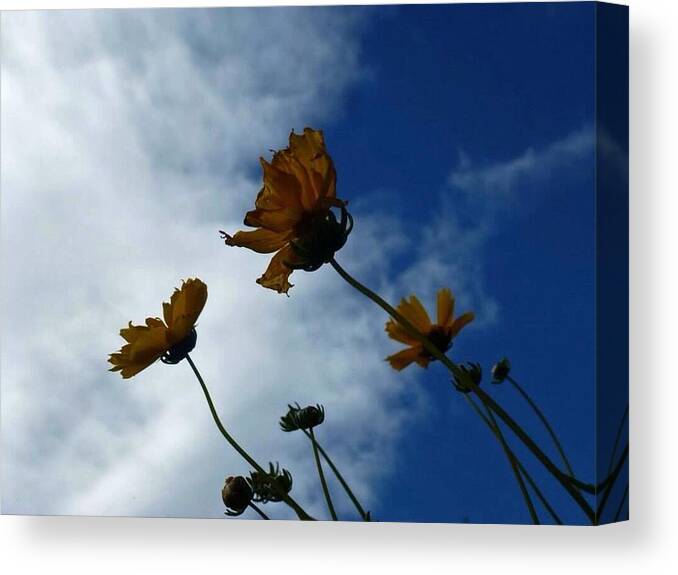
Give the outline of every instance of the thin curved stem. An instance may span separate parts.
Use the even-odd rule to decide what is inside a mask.
[[[249,505],[252,509],[256,511],[264,520],[270,520],[270,519],[255,503],[251,502],[250,501]]]
[[[549,434],[570,476],[574,477],[575,474],[562,446],[554,430],[541,410],[524,389],[516,380],[509,375],[506,378],[530,406],[533,410],[544,426]]]
[[[309,427],[309,436],[312,444],[314,456],[320,481],[328,509],[333,521],[337,521],[338,519],[336,512],[334,508],[324,474],[319,456],[318,447],[312,427]]]
[[[537,497],[548,512],[556,524],[560,525],[564,524],[541,491],[534,480],[515,454],[509,447],[509,451],[513,454],[516,463],[520,471],[531,486]],[[487,417],[485,416],[472,398],[465,394],[464,396],[467,401],[492,432],[496,434],[495,428]]]
[[[628,416],[629,412],[629,407],[628,404],[620,422],[615,439],[608,466],[607,472],[608,478],[611,474],[613,469],[614,460],[619,444],[626,420]]]
[[[629,493],[629,486],[628,482],[627,482],[623,496],[618,506],[617,510],[615,514],[614,519],[615,522],[619,521],[622,512]]]
[[[521,493],[526,504],[533,524],[539,525],[540,521],[537,513],[526,486],[522,475],[518,465],[516,456],[509,447],[490,409],[485,405],[486,413],[495,435],[498,439],[506,455],[519,486]]]
[[[570,476],[561,471],[511,416],[480,387],[469,380],[468,384],[483,404],[489,407],[513,432],[563,487],[582,510],[591,522],[595,522],[595,512],[586,500],[570,481]],[[337,263],[334,258],[329,262],[344,280],[357,290],[377,304],[395,319],[419,341],[431,355],[443,363],[448,370],[454,375],[463,375],[459,367],[455,364],[422,334],[405,318],[377,294],[356,280]]]
[[[628,456],[629,448],[628,444],[627,444],[611,475],[608,483],[596,512],[596,517],[595,524],[599,524],[601,517],[617,478],[619,475],[625,463]]]
[[[267,473],[237,442],[228,432],[223,425],[217,413],[209,391],[203,379],[189,354],[186,354],[186,358],[201,386],[213,418],[218,429],[231,446],[258,472],[267,475]],[[285,495],[283,501],[292,508],[301,520],[314,520],[291,496]]]
[[[365,521],[370,521],[370,517],[369,513],[365,511],[338,469],[316,438],[316,446],[320,454],[325,460],[329,466],[356,508],[361,517]],[[302,431],[310,438],[310,434],[304,429]]]

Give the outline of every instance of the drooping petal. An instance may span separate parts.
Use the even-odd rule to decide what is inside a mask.
[[[287,243],[291,236],[291,231],[279,233],[263,228],[252,231],[239,231],[232,237],[226,238],[226,243],[229,245],[248,248],[259,253],[272,253],[278,251]]]
[[[386,323],[385,330],[388,333],[389,337],[399,342],[409,345],[416,345],[420,342],[395,320],[391,319]]]
[[[401,371],[412,363],[417,361],[420,355],[422,347],[410,347],[388,357],[386,359],[395,370]]]
[[[402,299],[397,309],[405,318],[410,321],[417,330],[424,335],[428,334],[432,326],[429,315],[428,314],[418,298],[414,294],[408,299]]]
[[[474,320],[475,316],[473,312],[467,312],[454,320],[450,328],[450,337],[453,338],[461,331],[461,329]]]
[[[444,327],[450,326],[453,320],[455,303],[455,299],[449,288],[445,288],[438,291],[437,296],[437,325]]]
[[[274,255],[270,262],[268,267],[262,276],[256,280],[258,284],[281,293],[287,294],[288,290],[294,285],[289,283],[288,279],[293,270],[286,265],[285,262],[294,263],[298,262],[298,258],[295,253],[291,245],[287,245]]]

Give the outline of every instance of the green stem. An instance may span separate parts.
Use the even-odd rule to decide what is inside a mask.
[[[506,455],[519,486],[520,490],[528,509],[533,524],[538,525],[540,521],[526,486],[524,480],[517,463],[517,459],[512,451],[509,447],[490,409],[485,405],[486,413],[495,435],[498,439]]]
[[[218,429],[231,446],[258,472],[266,475],[267,473],[237,442],[228,432],[223,425],[217,413],[207,386],[190,356],[186,353],[186,358],[200,384],[203,391],[213,418]],[[293,509],[301,520],[315,520],[291,497],[287,495],[282,499],[287,505]]]
[[[546,429],[554,443],[567,470],[570,476],[574,477],[575,474],[562,446],[554,430],[541,410],[519,383],[509,375],[506,379],[508,380],[531,407]]]
[[[361,517],[365,521],[370,521],[370,516],[363,508],[347,483],[327,453],[316,439],[315,444],[320,454],[325,460],[329,466],[356,508]],[[304,429],[302,431],[310,438],[310,434]]]
[[[597,509],[596,514],[595,525],[599,524],[599,522],[616,480],[620,473],[628,456],[629,450],[629,446],[627,445],[622,453],[622,454],[611,475],[602,497],[601,501]]]
[[[256,505],[252,502],[250,502],[249,505],[252,509],[256,511],[264,520],[270,520],[270,518]]]
[[[571,483],[570,476],[562,472],[536,444],[517,422],[483,390],[467,378],[471,389],[478,397],[482,403],[490,408],[503,421],[565,489],[586,515],[591,522],[595,522],[595,512],[581,494]],[[357,290],[377,304],[395,319],[419,341],[431,355],[443,363],[453,375],[463,375],[460,369],[405,318],[377,294],[356,280],[339,265],[333,258],[329,262],[344,280]]]
[[[534,480],[517,457],[508,447],[515,458],[516,463],[520,471],[531,486],[537,497],[553,519],[556,524],[563,525],[562,521],[541,491]],[[481,411],[473,399],[467,395],[463,395],[466,399],[492,432],[496,434],[495,429],[490,421]]]
[[[327,485],[319,456],[318,447],[312,427],[309,427],[309,435],[313,447],[313,451],[319,477],[326,502],[333,521],[337,521],[338,518],[331,499],[328,487]]]

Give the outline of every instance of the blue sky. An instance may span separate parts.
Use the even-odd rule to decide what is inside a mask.
[[[504,353],[512,359],[516,375],[552,417],[581,475],[592,477],[593,375],[593,150],[589,134],[593,124],[593,22],[591,5],[513,5],[505,6],[399,7],[373,11],[363,50],[371,77],[351,92],[342,122],[325,128],[340,170],[341,188],[349,198],[378,190],[384,208],[404,219],[413,244],[442,210],[460,222],[462,239],[475,232],[483,236],[467,254],[453,245],[456,235],[432,248],[463,262],[462,268],[475,270],[485,296],[496,304],[496,312],[487,324],[464,333],[452,354],[455,359],[481,361],[486,369]],[[377,515],[402,520],[460,520],[507,522],[527,519],[510,472],[492,438],[444,382],[445,370],[435,365],[417,378],[431,396],[430,414],[408,427],[393,481],[384,484],[385,495]],[[492,390],[526,419],[529,429],[534,422],[505,387]],[[488,181],[471,174],[494,169],[495,178]],[[457,281],[453,274],[446,281],[455,290]],[[569,139],[576,151],[560,145]],[[569,519],[577,520],[577,511],[570,509]]]
[[[152,314],[183,276],[199,275],[211,289],[194,357],[213,384],[215,397],[233,431],[263,459],[279,459],[295,473],[295,492],[316,514],[324,513],[306,445],[275,430],[287,401],[324,403],[329,415],[320,434],[377,519],[391,521],[530,522],[510,472],[495,441],[450,386],[440,365],[395,374],[382,360],[400,346],[383,335],[384,315],[327,268],[313,274],[295,272],[289,300],[254,285],[267,259],[219,245],[216,229],[237,229],[261,182],[257,157],[285,145],[290,129],[321,128],[338,171],[339,196],[350,201],[357,228],[337,260],[393,301],[416,292],[430,309],[438,287],[449,286],[458,295],[458,310],[474,309],[478,320],[463,332],[451,353],[456,361],[480,361],[486,372],[504,354],[511,358],[516,378],[533,394],[556,427],[577,472],[593,479],[594,84],[593,7],[585,4],[500,5],[147,12],[26,13],[3,16],[3,164],[3,267],[15,276],[11,285],[4,284],[3,311],[24,327],[2,342],[4,432],[3,511],[13,513],[137,515],[220,517],[218,491],[224,475],[247,470],[220,443],[185,366],[153,366],[129,385],[106,373],[100,359],[119,346],[117,328]],[[507,386],[489,390],[545,442],[541,429]],[[582,516],[555,487],[549,493],[566,521],[581,522]],[[34,232],[37,225],[61,249],[47,256]],[[29,300],[37,312],[44,330],[24,313]],[[67,300],[45,288],[46,277]],[[49,486],[40,480],[47,472],[56,479]],[[36,163],[42,167],[43,180],[33,177]]]

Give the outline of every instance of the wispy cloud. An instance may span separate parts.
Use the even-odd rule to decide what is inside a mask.
[[[284,146],[290,128],[321,124],[340,113],[344,93],[362,75],[358,60],[360,23],[354,12],[298,9],[268,10],[17,13],[3,15],[2,172],[3,345],[2,350],[3,510],[9,513],[222,516],[219,490],[225,474],[248,471],[218,435],[188,366],[154,366],[129,383],[106,371],[106,355],[120,346],[119,329],[128,320],[159,314],[161,304],[181,278],[199,275],[209,286],[210,296],[200,323],[196,359],[230,430],[263,462],[276,458],[294,473],[296,494],[318,512],[321,504],[307,445],[301,437],[280,433],[276,423],[290,401],[326,403],[329,416],[322,432],[345,471],[369,503],[371,484],[386,471],[398,431],[400,397],[417,406],[416,391],[407,391],[381,359],[387,353],[382,314],[365,305],[326,269],[312,275],[296,272],[293,298],[287,299],[254,284],[268,258],[222,246],[217,229],[237,229],[260,184],[257,157],[265,149]],[[332,442],[334,432],[351,427],[351,441]],[[368,234],[382,223],[366,221],[357,234]]]
[[[537,149],[529,148],[514,158],[482,166],[475,166],[466,155],[461,154],[459,166],[449,177],[449,184],[454,189],[467,194],[491,208],[504,207],[515,204],[517,200],[525,202],[524,194],[528,189],[547,182],[556,175],[576,166],[584,159],[589,159],[593,153],[594,139],[594,130],[587,126],[576,130],[558,140]],[[542,186],[541,193],[549,193]]]

